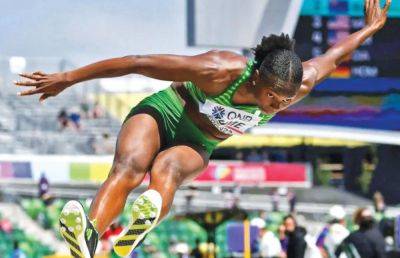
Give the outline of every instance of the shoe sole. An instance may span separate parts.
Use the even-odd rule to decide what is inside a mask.
[[[161,207],[161,197],[158,192],[152,190],[148,190],[136,199],[132,207],[132,216],[129,225],[118,237],[114,244],[114,251],[120,256],[124,257],[130,254],[141,242],[148,232],[150,232],[156,225],[160,215]]]
[[[63,208],[59,218],[60,232],[61,235],[69,247],[71,255],[75,258],[91,258],[85,239],[84,233],[87,225],[86,220],[86,216],[82,207],[80,203],[76,201],[69,201]]]

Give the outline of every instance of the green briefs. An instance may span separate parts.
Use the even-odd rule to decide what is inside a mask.
[[[200,147],[210,155],[220,141],[211,139],[206,136],[192,121],[188,116],[185,111],[181,101],[174,89],[170,87],[146,98],[140,102],[137,106],[133,107],[125,120],[126,121],[134,115],[142,113],[148,114],[155,118],[159,126],[161,141],[161,148],[164,149],[171,146],[182,144],[192,145],[195,147]]]

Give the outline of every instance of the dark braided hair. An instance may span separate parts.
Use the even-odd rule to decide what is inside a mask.
[[[294,51],[295,41],[290,38],[289,35],[283,33],[279,36],[273,34],[268,37],[263,36],[261,43],[252,49],[254,54],[256,63],[255,68],[259,70],[261,79],[266,81],[273,82],[273,89],[276,93],[288,96],[294,96],[297,92],[301,85],[303,74],[303,70],[301,61],[297,54]]]

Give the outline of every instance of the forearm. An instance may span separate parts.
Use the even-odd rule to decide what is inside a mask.
[[[385,6],[381,9],[379,0],[365,0],[365,22],[366,26],[362,29],[352,34],[336,44],[332,47],[324,54],[303,63],[303,67],[304,71],[302,87],[300,89],[298,95],[295,99],[294,103],[307,95],[313,88],[316,85],[329,76],[336,68],[342,62],[369,38],[381,29],[385,25],[389,8],[391,4],[391,0],[386,0]]]
[[[364,28],[352,34],[346,38],[336,44],[327,51],[325,55],[329,56],[334,62],[336,66],[343,62],[343,61],[359,47],[370,37],[375,34],[378,30],[371,27],[364,27]]]
[[[303,83],[307,88],[304,92],[308,92],[317,84],[328,77],[332,72],[336,70],[337,66],[339,65],[360,46],[370,37],[376,33],[379,30],[370,26],[366,26],[366,27],[352,34],[346,38],[339,42],[333,46],[324,54],[308,61],[303,64],[304,69],[305,79]]]
[[[133,56],[125,56],[127,57],[114,58],[101,61],[70,71],[65,73],[66,80],[74,84],[77,83],[93,79],[102,78],[116,77],[126,75],[134,72],[135,62],[136,58]]]
[[[201,55],[193,56],[163,55],[134,55],[104,60],[99,62],[88,65],[66,73],[65,76],[67,80],[73,84],[93,79],[112,77],[117,77],[133,73],[142,75],[156,79],[170,81],[184,81],[191,80],[196,81],[208,75],[209,70],[206,64],[208,64],[211,57],[207,57],[207,53]]]

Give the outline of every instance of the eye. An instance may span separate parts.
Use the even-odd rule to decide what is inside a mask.
[[[270,98],[274,98],[274,95],[270,93],[269,93],[266,95]]]
[[[285,99],[281,102],[286,103],[288,103],[292,100],[290,99]]]

